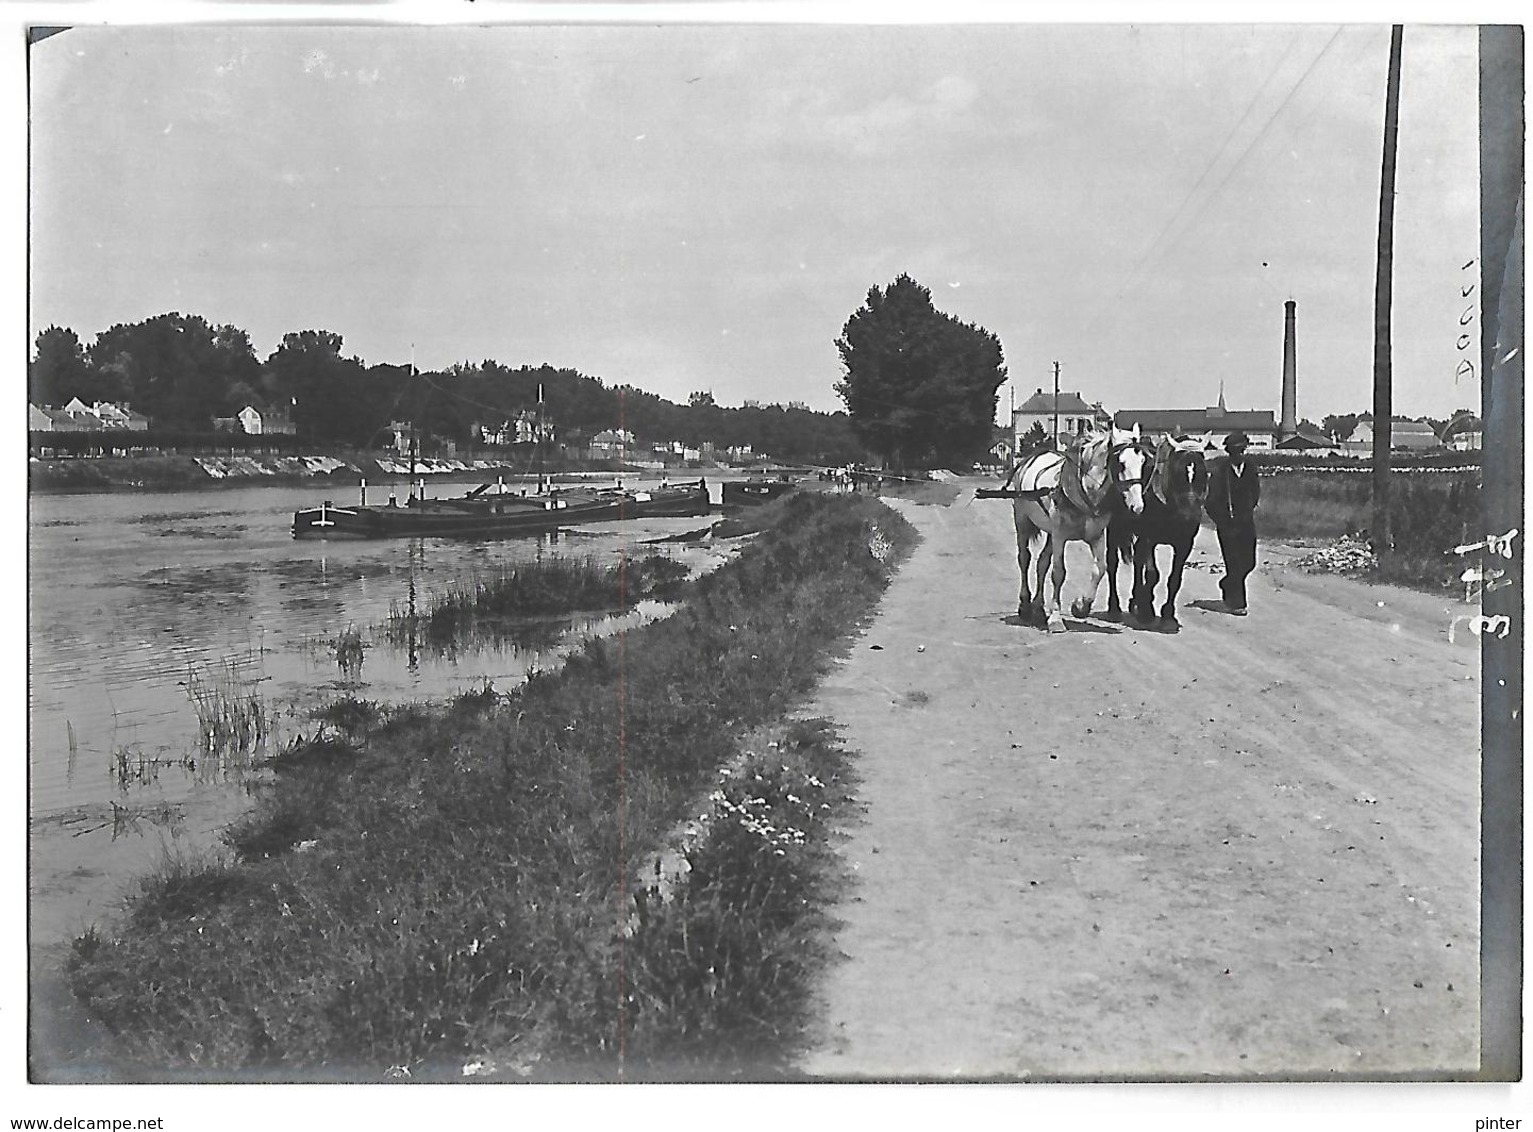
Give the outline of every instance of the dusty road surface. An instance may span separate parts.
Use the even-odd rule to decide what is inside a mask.
[[[854,877],[835,942],[845,955],[824,976],[818,1041],[800,1067],[823,1078],[1156,1078],[1470,1073],[1478,1065],[1479,650],[1464,621],[1467,605],[1283,566],[1284,548],[1263,544],[1244,620],[1192,604],[1217,600],[1217,542],[1203,530],[1184,584],[1182,630],[1174,635],[1079,620],[1054,636],[1016,623],[1017,571],[1008,503],[973,499],[973,480],[950,507],[892,502],[925,536],[846,662],[829,678],[812,710],[837,720],[857,758],[866,813],[843,848]],[[1083,584],[1085,559],[1073,550],[1066,599]]]

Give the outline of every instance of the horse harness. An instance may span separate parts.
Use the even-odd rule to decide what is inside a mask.
[[[1064,452],[1060,478],[1053,491],[1052,496],[1056,504],[1087,518],[1100,515],[1111,491],[1130,485],[1119,482],[1117,471],[1117,457],[1120,452],[1135,445],[1134,441],[1111,443],[1106,437],[1080,444],[1073,444]],[[1093,443],[1108,444],[1107,458],[1100,483],[1093,482],[1096,477],[1090,477],[1081,462],[1086,449]]]
[[[1156,450],[1153,465],[1146,465],[1147,482],[1142,478],[1146,491],[1154,495],[1159,502],[1169,508],[1176,509],[1177,504],[1170,486],[1174,458],[1180,453],[1192,453],[1200,450],[1174,442],[1163,442]],[[1188,463],[1186,469],[1188,487],[1192,487],[1196,481],[1195,465]]]

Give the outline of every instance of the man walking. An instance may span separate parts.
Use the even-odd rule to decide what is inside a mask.
[[[1243,617],[1247,611],[1246,580],[1256,565],[1256,536],[1253,514],[1259,499],[1259,485],[1256,467],[1247,462],[1245,456],[1249,441],[1244,432],[1236,431],[1229,434],[1223,443],[1228,456],[1216,458],[1210,462],[1208,491],[1205,508],[1216,527],[1224,566],[1224,575],[1220,583],[1226,612]]]

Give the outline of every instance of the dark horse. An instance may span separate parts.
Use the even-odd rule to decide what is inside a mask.
[[[1155,550],[1162,545],[1172,548],[1172,562],[1166,578],[1166,598],[1158,613],[1162,627],[1177,627],[1176,602],[1186,563],[1200,524],[1208,486],[1208,475],[1203,453],[1195,447],[1162,439],[1156,449],[1153,464],[1147,465],[1148,476],[1142,513],[1136,515],[1121,507],[1115,511],[1108,532],[1109,617],[1121,617],[1116,581],[1119,561],[1133,561],[1133,586],[1128,611],[1143,624],[1156,622],[1155,591],[1160,579]]]

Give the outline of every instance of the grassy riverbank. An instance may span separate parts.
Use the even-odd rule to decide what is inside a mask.
[[[1479,473],[1413,472],[1392,476],[1389,511],[1395,553],[1385,556],[1370,573],[1374,579],[1434,591],[1455,586],[1464,563],[1450,553],[1451,548],[1484,537]],[[1371,520],[1371,481],[1368,475],[1310,471],[1295,471],[1263,476],[1257,526],[1261,538],[1334,539],[1366,532]]]
[[[221,1079],[434,1077],[739,1079],[780,1073],[802,1022],[808,975],[820,960],[816,917],[835,875],[829,822],[849,801],[848,772],[827,725],[783,722],[872,609],[915,532],[876,499],[804,493],[781,502],[781,519],[722,568],[689,584],[682,606],[669,619],[585,646],[563,666],[504,696],[487,690],[439,709],[334,712],[328,729],[278,760],[276,780],[218,859],[173,864],[146,880],[120,920],[76,941],[68,972],[75,992],[116,1037],[104,1055],[124,1078],[176,1075]]]

